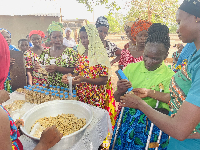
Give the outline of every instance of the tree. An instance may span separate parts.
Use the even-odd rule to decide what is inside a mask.
[[[167,25],[171,31],[172,26],[173,28],[173,32],[175,27],[176,21],[176,12],[178,8],[178,0],[132,0],[130,4],[127,3],[127,7],[131,7],[129,12],[126,17],[127,18],[132,17],[136,20],[142,19],[151,21],[153,23],[162,23]]]
[[[121,30],[120,24],[115,18],[114,16],[113,18],[113,14],[107,14],[109,15],[105,16],[108,20],[109,26],[109,33],[119,33]]]
[[[86,5],[86,6],[89,11],[93,11],[93,7],[99,5],[105,5],[107,9],[110,9],[110,13],[111,13],[116,10],[118,11],[120,8],[121,10],[120,5],[119,7],[115,1],[110,2],[112,1],[110,0],[76,0],[80,3],[82,3]]]

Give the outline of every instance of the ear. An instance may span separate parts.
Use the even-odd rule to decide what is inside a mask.
[[[196,22],[199,23],[200,23],[200,18],[198,17],[196,17]]]

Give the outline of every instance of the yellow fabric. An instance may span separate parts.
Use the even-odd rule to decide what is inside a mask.
[[[99,36],[99,34],[95,26],[91,24],[87,24],[89,25],[84,26],[86,30],[88,37],[89,43],[88,48],[88,52],[89,66],[94,66],[100,64],[109,68],[111,68],[110,62],[109,61],[109,57],[108,57],[106,49],[105,49],[103,44]],[[82,44],[81,41],[78,47],[78,52],[81,56],[85,51],[85,47]]]

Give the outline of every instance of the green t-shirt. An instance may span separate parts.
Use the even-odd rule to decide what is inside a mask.
[[[156,91],[160,91],[159,86],[160,83],[162,83],[164,87],[164,93],[169,93],[169,86],[171,79],[171,78],[174,74],[174,72],[165,65],[163,61],[162,64],[162,65],[154,71],[149,71],[145,68],[144,61],[143,61],[136,63],[132,63],[128,65],[127,66],[123,71],[126,76],[131,83],[132,83],[133,89],[136,88],[142,88],[151,89]],[[145,97],[147,98],[143,98],[147,104],[154,108],[155,108],[157,100],[154,99],[149,97]],[[159,102],[159,104],[158,108],[165,108],[169,110],[170,110],[168,104],[161,102]]]

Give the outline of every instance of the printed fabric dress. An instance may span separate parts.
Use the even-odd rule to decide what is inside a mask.
[[[114,121],[115,114],[112,114],[113,110],[115,110],[115,106],[107,100],[106,97],[108,97],[107,92],[111,89],[107,89],[108,85],[97,85],[86,83],[81,83],[76,86],[77,90],[77,95],[79,99],[79,101],[81,101],[88,104],[99,107],[103,109],[106,109],[109,113],[112,123],[116,123]],[[89,63],[88,56],[86,56],[78,54],[78,63],[74,71],[74,73],[77,73],[82,76],[86,78],[89,78],[94,79],[98,77],[108,76],[108,68],[99,64],[99,65],[89,67]]]
[[[123,49],[121,52],[121,56],[119,61],[119,65],[124,67],[125,68],[128,64],[132,63],[136,63],[142,61],[143,60],[143,56],[137,57],[139,58],[134,58],[131,54],[128,49]]]
[[[10,136],[12,143],[12,149],[15,150],[23,150],[23,146],[19,139],[18,138],[20,135],[19,131],[18,131],[14,121],[11,117],[7,110],[1,105],[0,104],[0,109],[3,109],[8,115],[10,123]]]
[[[10,76],[10,72],[9,70],[8,75],[6,81],[4,83],[4,88],[7,92],[12,93],[13,91],[12,92],[11,80]],[[21,51],[15,47],[16,46],[10,45],[9,48],[9,50],[17,51]]]
[[[48,57],[46,61],[45,60],[45,65],[50,65],[51,63],[49,62],[53,61],[54,64],[60,67],[75,67],[75,66],[77,62],[77,52],[76,52],[71,48],[66,48],[63,52],[59,57],[51,57],[50,54],[50,49],[46,49],[43,53],[42,56],[43,54],[42,58],[43,56],[44,58],[45,54],[48,54]],[[55,72],[51,73],[48,73],[48,84],[50,85],[64,87],[68,87],[68,85],[63,83],[64,82],[61,82],[63,74],[59,72]]]
[[[39,72],[40,71],[34,70],[34,64],[36,63],[40,63],[38,64],[44,65],[44,58],[42,54],[39,56],[32,51],[31,50],[27,50],[24,54],[25,62],[25,68],[30,69],[32,69],[32,83],[34,86],[37,82],[38,83],[40,84],[38,85],[47,84],[47,74]]]

